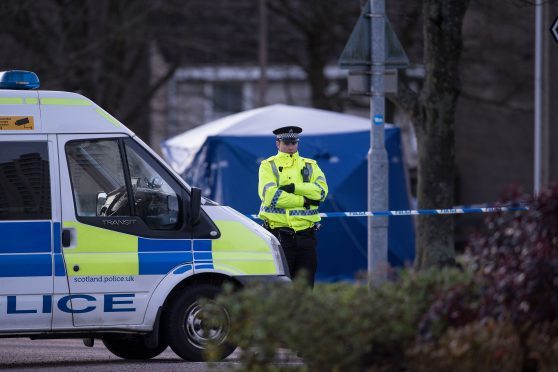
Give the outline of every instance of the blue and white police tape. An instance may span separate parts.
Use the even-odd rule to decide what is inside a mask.
[[[524,205],[517,205],[515,206],[504,206],[500,207],[496,206],[492,207],[469,207],[445,209],[408,210],[377,211],[349,212],[335,212],[319,213],[319,216],[323,218],[363,217],[374,217],[397,216],[431,215],[450,215],[457,214],[480,213],[513,212],[511,211],[525,211],[529,210],[529,207]],[[257,215],[247,215],[254,219],[258,219]]]

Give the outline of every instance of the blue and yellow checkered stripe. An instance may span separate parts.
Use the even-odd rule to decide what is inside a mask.
[[[67,249],[63,255],[61,251],[61,223],[46,221],[0,222],[0,277],[30,277],[53,276],[65,276],[67,271],[70,276],[79,275],[112,275],[119,274],[142,275],[157,275],[166,274],[176,267],[196,261],[196,268],[204,269],[213,268],[211,241],[194,241],[187,239],[176,240],[148,239],[115,232],[75,223],[65,224],[77,229],[77,247]],[[78,273],[73,271],[73,265],[80,265]]]
[[[269,247],[265,241],[241,223],[230,221],[217,221],[222,234],[220,239],[213,240],[167,239],[149,239],[121,233],[75,222],[64,222],[64,228],[76,229],[76,246],[61,251],[61,224],[49,221],[24,222],[0,222],[0,277],[26,277],[57,276],[136,275],[164,275],[170,272],[178,274],[193,270],[218,270],[236,275],[254,275],[275,274],[276,270],[273,257]],[[79,271],[74,271],[74,266],[79,266]]]
[[[164,275],[176,268],[188,264],[194,264],[197,270],[198,264],[203,264],[205,268],[212,264],[211,240],[204,243],[187,239],[156,239],[144,238],[95,227],[75,222],[65,222],[64,227],[75,229],[78,237],[76,247],[63,251],[69,276],[80,275]],[[79,271],[75,273],[71,269],[77,263],[80,267]]]

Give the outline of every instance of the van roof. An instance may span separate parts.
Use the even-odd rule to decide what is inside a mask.
[[[134,136],[133,132],[91,100],[79,94],[67,92],[31,90],[0,90],[0,134],[65,133],[122,133]]]

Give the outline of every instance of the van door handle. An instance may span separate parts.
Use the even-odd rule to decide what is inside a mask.
[[[71,243],[71,230],[69,229],[63,229],[62,234],[62,243],[63,247],[70,247]]]

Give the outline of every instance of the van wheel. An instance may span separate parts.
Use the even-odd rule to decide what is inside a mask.
[[[143,360],[154,358],[163,352],[169,345],[165,343],[162,343],[154,348],[147,347],[144,342],[144,337],[135,335],[108,335],[103,337],[102,342],[111,353],[121,358]]]
[[[172,302],[166,314],[165,324],[166,328],[166,338],[173,351],[182,358],[189,361],[204,361],[204,353],[207,349],[209,342],[213,345],[218,345],[218,351],[217,359],[221,360],[227,357],[236,349],[236,345],[230,343],[228,339],[230,328],[230,318],[226,309],[212,300],[222,291],[217,285],[201,284],[193,287],[189,287]],[[204,320],[204,313],[209,306],[220,306],[211,310],[213,314],[216,310],[219,316]]]

